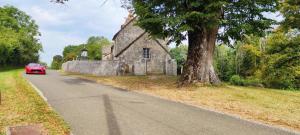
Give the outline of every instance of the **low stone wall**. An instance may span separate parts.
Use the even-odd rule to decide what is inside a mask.
[[[89,74],[99,76],[108,76],[127,75],[122,72],[123,71],[122,64],[120,61],[107,60],[103,60],[101,61],[69,61],[65,63],[62,64],[62,70],[66,72],[78,73],[85,74]],[[146,75],[148,74],[146,66],[147,66],[146,62],[144,61],[138,61],[134,63],[133,68],[134,66],[133,73],[131,71],[131,74],[138,75]],[[166,75],[170,75],[175,76],[177,75],[177,64],[175,60],[166,60],[166,62],[164,68],[166,69],[163,69]]]
[[[119,61],[68,61],[62,65],[62,69],[63,71],[76,73],[89,74],[100,76],[114,76],[118,75],[119,63]]]

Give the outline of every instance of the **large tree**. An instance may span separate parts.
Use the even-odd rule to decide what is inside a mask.
[[[38,28],[34,20],[32,20],[30,16],[16,8],[11,6],[4,6],[0,8],[0,65],[11,65],[18,66],[26,64],[30,62],[38,62],[39,58],[39,52],[42,51],[42,46],[39,41],[38,38],[40,35]]]
[[[278,0],[120,0],[124,3],[130,8],[133,5],[132,11],[138,16],[137,24],[151,34],[153,38],[158,38],[167,39],[178,44],[178,45],[184,40],[188,39],[188,54],[187,59],[181,79],[180,78],[181,85],[189,84],[195,82],[209,83],[216,84],[221,83],[215,72],[213,65],[213,57],[215,46],[217,39],[227,44],[229,44],[236,40],[240,40],[244,34],[263,36],[264,30],[270,28],[274,21],[265,17],[263,14],[269,12],[275,12],[278,5]],[[61,1],[65,0],[56,0]]]
[[[229,44],[236,40],[240,40],[244,34],[254,34],[259,36],[263,36],[264,30],[270,28],[274,21],[265,17],[263,13],[276,11],[278,3],[276,0],[194,0],[179,0],[175,1],[163,0],[135,0],[132,1],[135,12],[139,18],[137,24],[143,28],[154,37],[163,38],[167,38],[179,44],[183,40],[188,39],[189,47],[187,61],[184,68],[184,72],[181,78],[181,84],[189,84],[195,82],[211,83],[216,84],[220,82],[215,72],[213,65],[213,57],[215,46],[217,39],[222,42]]]

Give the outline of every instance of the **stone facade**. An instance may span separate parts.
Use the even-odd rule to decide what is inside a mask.
[[[126,21],[126,24],[122,25],[121,30],[114,36],[113,40],[114,42],[112,46],[103,49],[103,53],[106,60],[119,60],[124,63],[129,67],[129,72],[138,75],[158,74],[177,75],[177,73],[173,72],[173,68],[166,62],[171,60],[172,65],[177,66],[171,58],[167,44],[167,41],[155,39],[151,39],[148,33],[139,27],[134,25],[135,21],[135,18],[130,18],[130,15]],[[145,49],[149,49],[149,57],[145,56]],[[110,50],[112,52],[107,52]]]
[[[113,48],[111,47],[113,47],[111,44],[110,46],[106,46],[102,48],[102,60],[112,60],[113,58],[112,52],[111,54]]]

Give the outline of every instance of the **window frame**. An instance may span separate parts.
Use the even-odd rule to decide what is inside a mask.
[[[151,57],[150,52],[150,48],[143,48],[143,58],[148,59],[152,58]]]

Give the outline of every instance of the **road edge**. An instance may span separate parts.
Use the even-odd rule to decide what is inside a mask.
[[[23,73],[23,77],[27,82],[38,94],[46,103],[52,110],[56,110],[48,103],[48,100],[44,95],[42,91],[40,90],[31,82],[24,76],[24,75]],[[71,130],[70,128],[70,135],[74,135]]]

